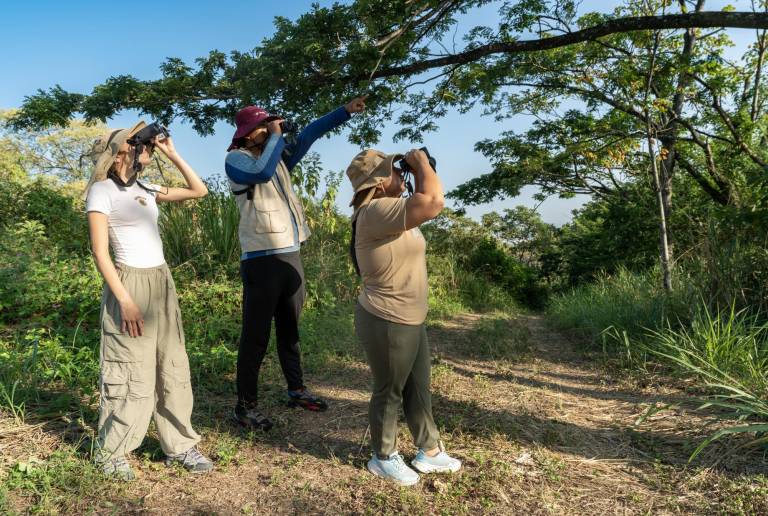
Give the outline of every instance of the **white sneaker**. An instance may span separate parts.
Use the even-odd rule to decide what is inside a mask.
[[[439,442],[439,453],[434,456],[429,456],[421,448],[412,462],[416,470],[422,473],[455,473],[460,469],[462,464],[460,460],[452,457],[445,452],[442,442]]]
[[[396,452],[387,459],[380,459],[375,453],[366,466],[370,472],[378,476],[391,481],[402,486],[408,486],[416,484],[419,480],[419,475],[405,464],[401,456]]]

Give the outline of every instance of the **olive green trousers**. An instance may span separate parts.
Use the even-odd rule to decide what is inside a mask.
[[[355,310],[355,331],[364,348],[373,378],[373,390],[369,405],[369,418],[373,451],[381,458],[385,458],[397,451],[398,414],[401,405],[415,445],[425,451],[438,447],[439,433],[433,420],[430,387],[431,373],[430,352],[425,325],[406,325],[385,320],[369,313],[358,303]]]

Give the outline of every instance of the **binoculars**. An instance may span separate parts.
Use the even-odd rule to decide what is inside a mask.
[[[436,162],[435,158],[431,156],[427,148],[422,146],[419,150],[423,151],[426,155],[428,159],[430,165],[436,172]],[[414,171],[403,157],[398,163],[399,168],[404,172],[411,173]]]
[[[168,130],[157,122],[154,122],[146,126],[136,133],[126,141],[131,145],[151,145],[154,139],[162,140],[171,135]]]
[[[160,140],[164,139],[170,135],[169,130],[157,122],[153,122],[140,130],[127,140],[128,144],[135,146],[134,158],[132,167],[135,172],[139,172],[143,169],[143,165],[139,161],[139,156],[143,151],[145,147],[149,147],[151,152],[154,140]]]
[[[414,192],[413,182],[411,181],[411,177],[413,170],[403,157],[398,163],[399,168],[401,169],[401,176],[402,180],[405,184],[408,196],[412,196]],[[427,157],[430,165],[436,173],[436,159],[432,157],[426,147],[421,147],[419,150],[423,151]]]

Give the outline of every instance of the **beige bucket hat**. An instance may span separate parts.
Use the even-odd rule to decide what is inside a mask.
[[[146,126],[145,122],[140,121],[129,129],[117,129],[103,135],[95,140],[90,150],[85,156],[92,161],[94,168],[90,179],[83,194],[83,198],[87,197],[88,192],[91,186],[96,182],[106,179],[108,172],[112,165],[122,145],[133,135]]]
[[[403,158],[402,154],[386,154],[378,150],[368,149],[358,153],[347,168],[346,173],[352,185],[354,192],[353,198],[350,205],[358,209],[371,201],[375,193],[375,187],[386,180],[392,173],[394,161]]]

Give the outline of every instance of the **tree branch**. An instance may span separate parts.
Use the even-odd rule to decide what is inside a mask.
[[[436,59],[419,61],[406,65],[382,69],[373,74],[374,79],[415,74],[432,68],[455,64],[466,64],[494,54],[508,54],[543,51],[584,42],[614,34],[647,30],[661,30],[720,27],[737,28],[768,29],[768,13],[707,11],[692,13],[618,18],[588,28],[558,36],[538,39],[490,43],[456,54],[449,55]]]

